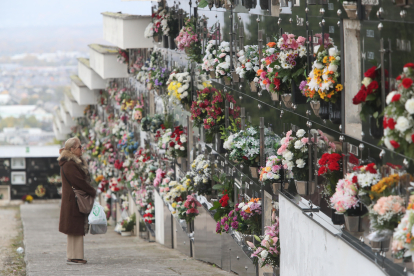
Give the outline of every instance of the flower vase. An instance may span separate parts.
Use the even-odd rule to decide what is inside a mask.
[[[273,276],[280,276],[280,268],[278,267],[273,267]]]
[[[150,90],[152,89],[152,83],[148,83],[147,85],[147,89]]]
[[[370,116],[370,135],[375,138],[378,139],[382,138],[383,134],[383,126],[382,121],[383,123],[383,117],[380,117],[377,119],[372,116]],[[377,122],[378,120],[378,124],[377,126]]]
[[[260,168],[256,167],[249,167],[250,173],[252,177],[253,178],[257,179],[259,175],[258,174],[258,169]]]
[[[232,77],[230,78],[232,78],[234,83],[236,83],[240,82],[240,78],[238,74],[234,71],[231,72]]]
[[[220,137],[221,137],[221,134],[219,133],[215,133],[214,135],[215,149],[217,153],[224,153],[225,151],[224,147],[223,146],[223,142]]]
[[[340,100],[337,100],[336,103],[329,103],[329,119],[332,123],[337,124],[341,124],[341,104]]]
[[[158,43],[159,41],[159,37],[160,36],[156,35],[153,37],[154,41],[154,42]]]
[[[210,77],[210,78],[215,79],[216,79],[216,76],[215,71],[209,71]]]
[[[273,92],[270,93],[272,101],[279,101],[279,94],[277,93],[271,93]]]
[[[194,220],[193,220],[189,222],[188,221],[186,225],[187,229],[187,233],[192,233],[194,230]]]
[[[315,186],[315,182],[295,180],[295,184],[296,188],[298,194],[302,196],[310,195],[314,193],[316,188]]]
[[[121,236],[131,236],[132,234],[132,232],[130,231],[124,231],[126,232],[122,231],[121,234]]]
[[[282,100],[285,105],[285,107],[290,109],[291,107],[292,109],[292,100],[291,102],[292,95],[290,94],[282,94],[281,97]]]
[[[256,242],[255,241],[254,235],[252,235],[242,234],[242,239],[245,245],[246,244],[247,246],[247,241],[252,243]]]
[[[257,93],[257,86],[255,82],[253,81],[251,81],[250,84],[250,89],[252,93]]]
[[[320,101],[312,101],[311,100],[310,105],[315,115],[319,117],[319,113],[321,105]]]
[[[176,44],[174,40],[174,36],[168,36],[168,41],[169,49],[173,50],[176,49]]]
[[[343,1],[343,3],[342,4],[347,14],[349,19],[357,19],[357,2],[355,1]]]
[[[380,241],[370,241],[371,248],[373,252],[388,252],[389,250],[390,245],[391,241],[391,236],[390,236],[385,239],[386,240]]]
[[[329,119],[329,103],[324,101],[320,101],[319,117],[322,119]]]
[[[336,211],[337,210],[331,209],[331,215],[332,223],[335,225],[343,225],[345,223],[344,216],[345,215],[339,214],[337,214]]]
[[[352,216],[344,215],[345,223],[345,228],[350,232],[362,232],[362,225],[361,220],[362,222],[361,216]]]
[[[231,84],[231,78],[229,77],[224,77],[224,81],[225,85],[230,86]]]
[[[306,96],[302,94],[302,92],[299,88],[295,83],[293,80],[291,83],[291,90],[292,100],[291,98],[292,103],[297,104],[303,104],[307,103],[307,98]]]
[[[168,48],[168,36],[163,35],[162,38],[162,47],[164,48]]]
[[[272,189],[273,195],[278,195],[279,193],[280,188],[281,190],[281,183],[271,183],[271,187]]]
[[[186,47],[185,50],[185,52],[188,56],[190,53],[190,48]]]

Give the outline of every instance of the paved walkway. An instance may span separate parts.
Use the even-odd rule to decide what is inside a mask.
[[[27,266],[26,270],[28,276],[85,275],[91,276],[96,275],[121,275],[125,276],[132,275],[146,276],[161,275],[165,276],[182,275],[210,276],[215,275],[234,275],[184,255],[175,250],[167,248],[157,243],[149,243],[137,237],[122,237],[113,231],[113,227],[108,227],[108,232],[104,235],[85,235],[85,257],[88,261],[88,265],[66,265],[66,235],[58,232],[59,212],[59,204],[53,204],[37,204],[21,205],[21,214],[24,230],[25,258]]]

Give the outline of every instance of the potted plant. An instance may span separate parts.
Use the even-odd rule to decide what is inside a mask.
[[[136,219],[135,214],[133,214],[129,217],[128,217],[121,222],[121,235],[124,236],[131,236],[133,230],[136,223]]]

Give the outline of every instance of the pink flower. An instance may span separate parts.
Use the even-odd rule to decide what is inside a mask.
[[[308,143],[308,139],[309,138],[305,137],[301,139],[301,141],[303,144],[307,144]]]
[[[298,44],[303,45],[304,45],[304,44],[306,40],[304,37],[300,36],[299,36],[297,40],[296,40]]]

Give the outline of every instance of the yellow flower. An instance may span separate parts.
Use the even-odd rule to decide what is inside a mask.
[[[176,208],[177,204],[178,203],[174,202],[170,205],[174,208]]]
[[[337,84],[335,90],[338,91],[342,91],[343,90],[343,86],[341,84]]]
[[[186,188],[182,186],[181,188],[181,192],[185,192],[186,190]]]
[[[271,168],[269,167],[265,167],[265,171],[268,172],[270,172]]]
[[[328,59],[328,57],[326,55],[323,59],[323,63],[327,63]]]

